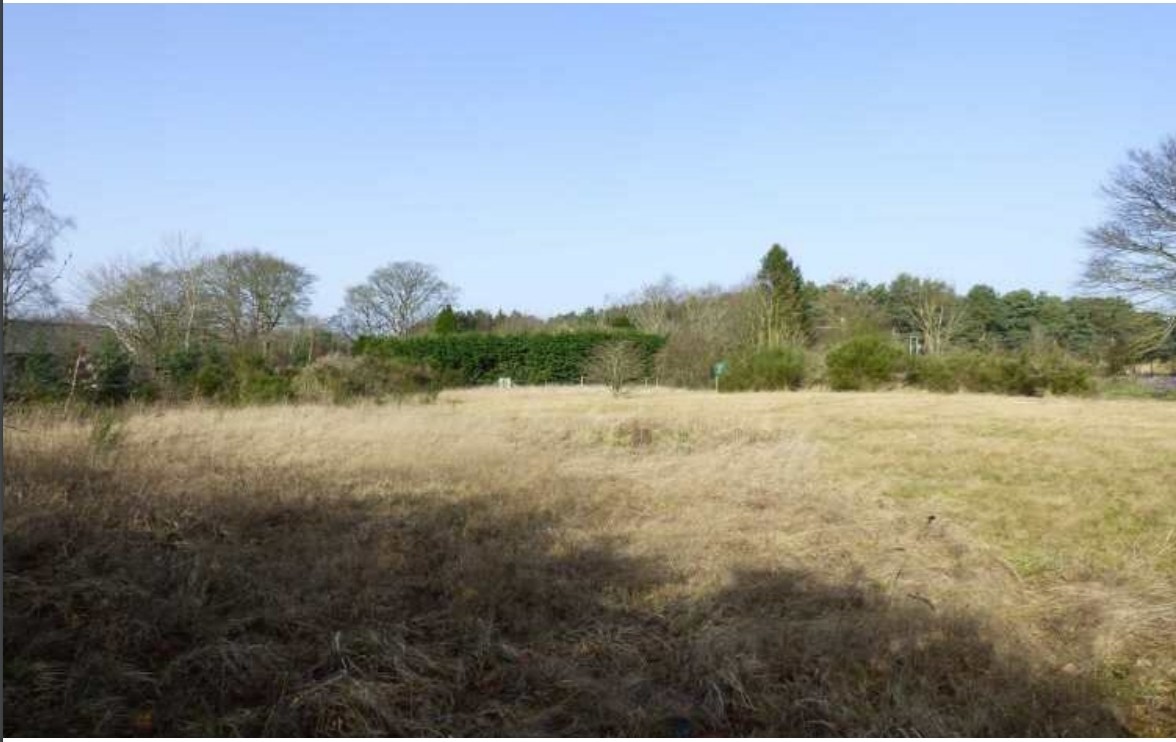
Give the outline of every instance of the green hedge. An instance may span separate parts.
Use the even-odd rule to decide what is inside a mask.
[[[652,377],[654,356],[665,343],[665,337],[643,333],[601,330],[563,333],[533,333],[502,335],[479,333],[464,333],[441,335],[426,335],[404,338],[361,337],[353,345],[353,354],[359,356],[368,355],[385,358],[396,358],[417,363],[426,363],[459,385],[475,385],[493,383],[498,377],[511,377],[517,384],[578,383],[594,348],[602,343],[623,340],[633,342],[641,353],[645,374]]]

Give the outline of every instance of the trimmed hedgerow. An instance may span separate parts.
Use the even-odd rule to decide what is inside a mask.
[[[446,375],[451,382],[462,385],[490,384],[499,377],[511,377],[515,382],[525,384],[558,383],[574,383],[579,381],[596,347],[607,342],[626,341],[632,343],[640,355],[644,374],[652,377],[654,356],[666,341],[662,336],[640,333],[601,330],[563,333],[533,333],[502,335],[466,333],[395,338],[360,337],[353,346],[354,355],[401,359],[425,364]]]

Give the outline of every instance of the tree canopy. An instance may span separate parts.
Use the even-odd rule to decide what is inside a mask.
[[[1111,218],[1087,232],[1087,245],[1090,252],[1083,280],[1089,288],[1107,290],[1144,303],[1156,303],[1176,313],[1176,135],[1161,143],[1155,151],[1130,151],[1127,163],[1118,169],[1103,190],[1111,205]]]
[[[452,304],[457,294],[456,289],[441,279],[433,266],[413,261],[393,262],[374,271],[365,283],[347,288],[343,308],[336,318],[336,324],[344,332],[352,336],[367,335],[388,335],[402,337],[421,324],[434,318],[444,306]]]
[[[806,295],[802,274],[785,249],[775,243],[763,257],[756,281],[763,303],[761,319],[761,344],[765,347],[777,347],[787,344],[802,344],[807,341],[812,329],[812,318]]]
[[[55,257],[56,243],[61,233],[74,226],[73,220],[59,215],[50,209],[47,184],[38,172],[24,165],[7,161],[4,170],[3,199],[2,316],[5,326],[9,317],[25,311],[51,307],[57,302],[52,286],[56,277],[50,269]]]

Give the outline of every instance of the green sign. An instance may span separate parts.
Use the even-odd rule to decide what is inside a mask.
[[[723,361],[718,361],[712,368],[712,377],[717,379],[727,372],[728,366],[727,362]]]

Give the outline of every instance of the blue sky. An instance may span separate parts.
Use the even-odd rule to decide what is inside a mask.
[[[4,6],[4,157],[36,167],[49,182],[54,208],[78,221],[63,248],[75,256],[68,276],[118,255],[149,256],[167,231],[198,233],[210,250],[257,246],[302,264],[318,276],[313,310],[327,316],[340,305],[343,290],[386,262],[411,259],[431,263],[462,290],[461,306],[548,314],[595,305],[670,273],[686,284],[732,283],[748,276],[773,241],[787,246],[809,279],[824,282],[845,274],[880,282],[902,271],[944,278],[964,290],[974,283],[1071,294],[1082,263],[1081,235],[1105,213],[1097,188],[1130,147],[1149,148],[1176,131],[1176,6],[799,7],[785,6]]]

